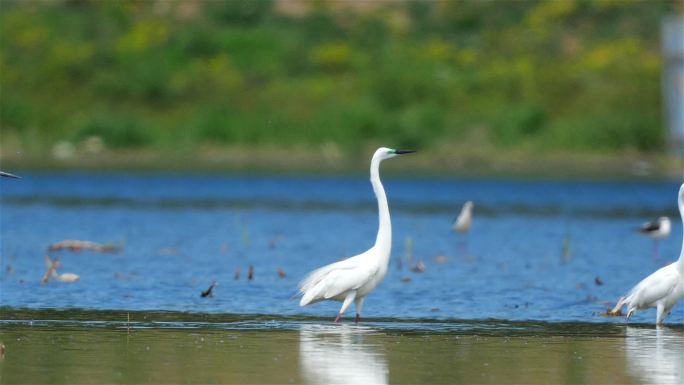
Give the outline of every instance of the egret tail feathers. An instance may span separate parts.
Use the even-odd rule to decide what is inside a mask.
[[[358,256],[357,256],[322,267],[310,273],[300,284],[300,292],[303,296],[300,302],[301,306],[320,301],[335,298],[350,290],[355,290],[368,281],[377,271],[377,269],[358,268]]]
[[[303,295],[300,301],[300,306],[305,306],[319,301],[324,299],[323,293],[325,290],[325,281],[319,281],[315,286],[310,288],[307,290],[302,292]]]
[[[325,277],[333,270],[346,268],[348,264],[348,259],[324,266],[313,271],[306,276],[299,284],[299,293],[303,295],[300,301],[300,306],[304,306],[322,300],[326,285],[324,281]]]

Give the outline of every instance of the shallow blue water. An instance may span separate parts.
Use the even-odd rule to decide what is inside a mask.
[[[334,316],[340,303],[322,303],[301,309],[295,298],[297,282],[313,268],[365,251],[374,242],[377,225],[376,202],[367,177],[275,177],[94,174],[30,174],[19,180],[0,180],[0,298],[2,306],[17,308],[79,308],[105,310],[159,310],[210,313]],[[394,242],[391,266],[383,284],[367,298],[364,315],[371,318],[482,319],[561,321],[625,322],[624,318],[605,318],[598,315],[639,280],[679,256],[682,230],[676,206],[677,182],[576,182],[404,179],[383,178],[392,214]],[[123,245],[123,251],[117,254],[100,254],[86,251],[53,253],[64,265],[60,272],[74,272],[82,277],[77,283],[39,283],[46,268],[42,258],[48,245],[63,239],[82,239]],[[663,214],[673,218],[673,234],[660,244],[660,260],[653,260],[653,241],[633,233],[633,227]],[[451,223],[465,200],[475,201],[475,221],[466,241],[449,230]],[[427,268],[423,274],[408,271],[406,238],[412,239],[413,262],[423,260]],[[684,306],[679,304],[668,319],[669,323],[684,323]],[[215,279],[218,283],[213,298],[200,298],[199,294]],[[633,322],[654,322],[654,310],[637,314]],[[563,242],[569,238],[570,257],[563,258]],[[246,280],[248,265],[254,265],[254,280]],[[438,264],[433,257],[447,256],[446,264]],[[242,269],[239,281],[233,278],[236,268]],[[278,278],[278,267],[286,271],[286,278]]]

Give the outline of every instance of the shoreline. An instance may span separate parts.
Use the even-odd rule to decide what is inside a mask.
[[[251,147],[238,146],[234,147],[205,147],[192,150],[184,149],[176,151],[168,149],[107,150],[97,153],[76,152],[67,156],[57,157],[50,154],[26,154],[1,151],[0,159],[1,168],[21,173],[26,171],[55,172],[85,171],[90,172],[179,173],[220,173],[253,174],[353,175],[366,173],[367,158],[371,152],[371,145],[352,154],[342,152],[336,146],[306,147],[289,147],[263,146]],[[644,154],[635,152],[605,153],[550,152],[542,153],[527,150],[477,149],[465,145],[420,151],[398,163],[383,165],[385,175],[406,175],[416,177],[457,177],[520,179],[539,179],[680,180],[684,175],[684,158],[667,155]]]

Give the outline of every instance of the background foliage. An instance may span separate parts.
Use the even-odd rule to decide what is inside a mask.
[[[346,153],[382,141],[400,146],[430,148],[454,142],[503,148],[519,147],[535,151],[661,151],[664,147],[660,83],[660,20],[665,14],[679,11],[677,2],[651,1],[505,1],[373,2],[362,8],[348,2],[289,2],[305,8],[294,13],[284,1],[95,1],[15,2],[2,0],[0,16],[0,123],[3,140],[28,152],[45,151],[61,140],[78,146],[95,136],[108,149],[197,149],[204,145],[244,145],[315,146],[332,143]]]

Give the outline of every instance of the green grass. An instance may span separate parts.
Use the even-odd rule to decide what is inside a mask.
[[[665,149],[660,88],[659,24],[663,15],[683,10],[675,1],[591,2],[583,0],[510,2],[385,2],[359,13],[314,2],[309,12],[300,16],[281,15],[270,1],[199,2],[196,10],[185,15],[180,3],[168,2],[161,8],[152,2],[106,2],[82,0],[47,3],[36,1],[2,1],[0,16],[0,122],[3,158],[17,146],[28,156],[40,157],[59,141],[70,141],[78,148],[86,139],[99,136],[107,150],[181,151],[196,152],[207,146],[263,148],[280,146],[317,148],[331,143],[349,156],[377,143],[434,150],[446,143],[469,141],[465,146],[481,146],[507,152],[513,149],[581,154],[601,152],[658,154]]]

